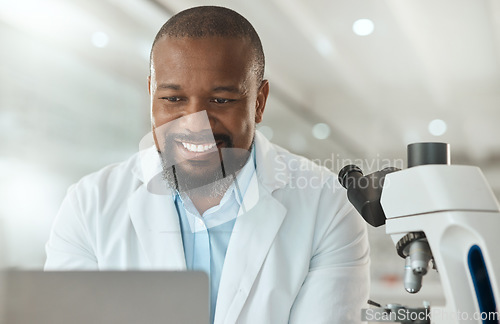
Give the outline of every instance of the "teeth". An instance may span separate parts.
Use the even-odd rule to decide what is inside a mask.
[[[189,143],[182,142],[182,145],[189,151],[194,152],[198,152],[198,153],[207,151],[211,149],[216,145],[215,143],[204,145],[197,145]]]

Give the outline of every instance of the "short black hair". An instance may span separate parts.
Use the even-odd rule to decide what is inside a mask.
[[[155,44],[164,36],[177,38],[188,37],[192,38],[223,37],[248,39],[254,53],[254,70],[260,83],[264,77],[265,59],[261,41],[256,31],[248,20],[238,13],[228,8],[216,6],[198,6],[182,11],[170,18],[161,28],[154,39],[150,55],[150,64],[152,64],[152,55]]]

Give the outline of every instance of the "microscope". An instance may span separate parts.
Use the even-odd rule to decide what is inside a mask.
[[[390,167],[364,176],[361,169],[354,165],[347,165],[339,173],[339,181],[347,190],[348,198],[368,224],[377,227],[386,224],[386,233],[390,235],[396,247],[397,254],[404,259],[404,287],[408,293],[417,293],[422,285],[422,278],[429,270],[430,266],[438,271],[446,302],[444,306],[425,305],[421,308],[408,308],[395,303],[384,306],[369,301],[380,313],[378,318],[386,322],[412,323],[455,324],[470,323],[481,324],[500,323],[500,316],[497,302],[500,298],[499,278],[500,268],[500,250],[500,214],[499,205],[480,169],[474,166],[450,165],[449,143],[415,143],[408,145],[408,168],[403,170]]]

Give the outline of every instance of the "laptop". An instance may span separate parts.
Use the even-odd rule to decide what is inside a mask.
[[[73,272],[11,271],[1,272],[0,301],[4,303],[0,307],[0,324],[97,324],[168,323],[209,324],[209,288],[208,278],[205,273],[192,271],[186,272],[134,271]]]

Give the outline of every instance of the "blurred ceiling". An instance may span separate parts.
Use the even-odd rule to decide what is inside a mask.
[[[420,141],[438,141],[451,143],[452,163],[479,165],[500,197],[500,11],[500,2],[496,0],[387,0],[383,1],[351,0],[256,0],[252,1],[140,0],[0,0],[0,34],[3,44],[0,53],[0,113],[4,144],[1,152],[23,159],[33,157],[57,170],[66,169],[69,162],[80,176],[106,163],[119,160],[134,152],[142,135],[148,131],[148,99],[146,83],[149,49],[156,32],[171,15],[188,7],[207,4],[227,6],[243,14],[255,27],[262,39],[267,61],[266,76],[271,82],[271,97],[267,107],[262,130],[275,142],[293,151],[319,161],[337,172],[348,161],[354,160],[370,171],[391,164],[405,166],[406,144]],[[353,32],[353,24],[360,19],[370,19],[374,25],[373,33],[362,37]],[[440,136],[429,134],[429,123],[436,119],[446,122],[446,132]],[[315,135],[326,139],[314,138],[313,127],[318,124]]]
[[[496,194],[500,198],[500,0],[252,0],[201,1],[188,0],[0,0],[0,198],[0,238],[8,244],[0,244],[0,266],[2,262],[2,250],[7,246],[6,263],[12,267],[40,268],[45,259],[43,249],[53,219],[69,185],[85,175],[110,163],[123,160],[138,150],[140,140],[149,130],[149,99],[147,88],[150,46],[161,25],[176,12],[192,6],[208,4],[225,6],[236,10],[248,18],[261,36],[267,60],[266,77],[270,80],[271,92],[261,129],[274,142],[311,159],[337,172],[344,164],[356,163],[369,172],[391,165],[405,168],[406,144],[419,141],[438,141],[451,143],[452,163],[477,165],[481,168]],[[393,243],[381,228],[369,228],[372,250],[372,277],[375,283],[382,278],[401,277],[402,261],[394,252]],[[353,24],[360,19],[370,19],[375,27],[370,35],[360,36],[353,32]],[[429,123],[437,118],[446,124],[446,132],[439,137],[429,133]],[[396,294],[387,285],[376,290]],[[440,298],[442,294],[431,292],[427,299]]]

